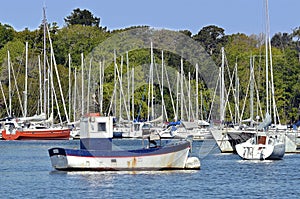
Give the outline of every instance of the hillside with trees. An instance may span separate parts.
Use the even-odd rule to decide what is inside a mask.
[[[25,43],[28,42],[28,115],[33,115],[39,113],[39,83],[39,62],[43,62],[44,34],[43,24],[36,30],[25,29],[21,31],[15,31],[11,25],[0,23],[0,44],[1,84],[0,107],[0,117],[7,117],[7,112],[9,84],[8,77],[8,59],[13,71],[12,98],[13,116],[22,117],[22,104],[25,76]],[[75,70],[80,73],[82,62],[82,55],[86,58],[98,46],[104,41],[118,34],[128,30],[142,27],[130,27],[123,29],[110,31],[106,27],[102,27],[100,18],[94,16],[90,11],[77,8],[70,15],[65,17],[65,25],[59,28],[55,22],[47,23],[51,38],[53,49],[63,91],[68,109],[74,102],[68,99],[69,86],[69,53],[71,58],[72,75]],[[185,36],[199,43],[213,60],[217,66],[221,66],[221,47],[225,49],[227,65],[231,73],[237,65],[240,82],[240,91],[239,96],[241,101],[245,98],[250,73],[249,64],[250,57],[254,57],[255,79],[258,89],[261,93],[261,102],[264,102],[264,93],[265,41],[262,35],[247,35],[240,33],[226,35],[223,28],[213,25],[203,27],[194,35],[188,30],[178,30]],[[277,33],[271,38],[275,91],[274,95],[277,105],[277,110],[281,118],[281,123],[285,124],[299,120],[300,111],[300,27],[290,27],[295,29],[290,33]],[[150,45],[149,48],[133,50],[127,55],[130,65],[136,67],[135,74],[138,78],[142,78],[142,66],[150,63]],[[105,68],[103,99],[103,114],[108,112],[115,83],[114,78],[114,64],[112,63]],[[142,118],[146,118],[147,96],[147,86],[141,85],[134,93],[135,102],[134,107],[135,113],[134,118],[138,115]],[[203,94],[204,102],[203,106],[204,112],[203,118],[207,118],[213,97],[203,82],[199,82],[199,89]],[[181,57],[171,52],[164,52],[164,58],[165,64],[176,69],[180,68]],[[124,77],[127,72],[126,65],[127,61],[126,56],[122,57],[118,56],[116,61],[119,65],[123,64],[124,70],[120,71]],[[184,69],[187,80],[188,71],[194,74],[191,64],[184,60]],[[160,49],[154,49],[154,56],[157,63],[161,64],[161,53]],[[47,44],[46,49],[48,55],[47,60],[48,64],[52,63],[50,44]],[[165,95],[165,105],[171,109],[171,96]],[[167,108],[169,120],[173,120],[174,114]],[[191,75],[192,88],[195,88],[195,76]],[[159,95],[159,85],[155,85],[154,92]],[[62,110],[62,104],[54,108],[54,111]],[[85,64],[88,68],[90,59],[85,59]],[[58,102],[62,101],[61,96],[57,94]],[[246,108],[245,112],[246,118],[250,108]],[[94,84],[99,88],[99,83],[95,80]],[[75,83],[73,75],[70,82]],[[225,78],[228,85],[229,85],[229,78]],[[235,103],[230,97],[230,104]],[[162,103],[157,99],[155,103]],[[99,68],[99,64],[93,66]],[[56,81],[55,87],[59,87]],[[242,109],[242,102],[239,109]],[[110,52],[112,57],[114,52]],[[226,120],[230,120],[229,115]],[[163,92],[168,93],[167,89]],[[150,28],[146,26],[141,28]]]

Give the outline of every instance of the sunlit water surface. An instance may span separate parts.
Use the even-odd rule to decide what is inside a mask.
[[[221,154],[213,140],[199,141],[194,142],[192,151],[193,155],[199,157],[201,161],[201,170],[195,171],[154,171],[132,172],[64,172],[54,170],[51,165],[47,150],[52,147],[78,148],[79,144],[79,140],[57,141],[1,141],[0,142],[0,157],[1,161],[0,174],[0,188],[1,198],[138,198],[251,198],[300,198],[300,190],[299,186],[300,182],[300,154],[289,154],[285,155],[283,160],[277,161],[249,161],[241,160],[237,154]],[[114,148],[119,148],[127,149],[141,146],[141,140],[114,140]]]

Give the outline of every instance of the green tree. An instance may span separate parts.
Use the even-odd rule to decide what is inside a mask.
[[[184,34],[188,36],[188,37],[192,37],[192,32],[188,30],[180,30],[179,32]]]
[[[72,59],[72,63],[75,65],[80,65],[81,61],[80,54],[83,53],[86,55],[93,51],[92,50],[108,36],[108,33],[102,31],[95,27],[76,25],[71,26],[62,28],[58,31],[53,40],[53,44],[55,51],[56,61],[61,64],[65,64],[69,53],[71,53]]]
[[[9,25],[5,24],[3,26],[0,22],[0,49],[8,42],[13,40],[14,36],[14,32],[15,32],[13,28]]]
[[[224,42],[224,35],[225,37],[224,29],[214,25],[210,25],[210,26],[203,27],[197,34],[193,36],[193,39],[200,42],[206,50],[210,55],[214,55],[212,54],[217,51],[217,47],[220,42]]]
[[[279,48],[282,50],[286,48],[287,47],[292,44],[292,35],[287,33],[276,33],[272,38],[271,40],[272,46]]]
[[[2,67],[2,69],[7,67],[7,62],[8,50],[10,53],[10,58],[12,63],[14,62],[18,63],[21,62],[23,54],[24,51],[25,53],[25,45],[21,41],[15,40],[17,41],[13,40],[15,41],[9,41],[0,51],[0,63]]]
[[[68,16],[65,18],[64,19],[67,26],[78,24],[85,26],[94,26],[99,27],[100,22],[100,18],[94,17],[92,13],[89,11],[85,9],[84,10],[80,10],[79,8],[75,9],[74,9],[70,16]]]

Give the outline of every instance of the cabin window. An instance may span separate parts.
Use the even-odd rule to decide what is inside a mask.
[[[98,123],[98,131],[106,131],[106,123]]]
[[[266,136],[259,136],[258,140],[258,144],[264,144],[262,145],[266,144]]]

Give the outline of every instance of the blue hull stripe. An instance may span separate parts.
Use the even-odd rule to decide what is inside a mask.
[[[190,147],[190,143],[186,141],[182,141],[180,144],[170,145],[162,147],[144,149],[130,150],[119,151],[101,150],[94,150],[74,149],[52,148],[48,150],[49,152],[50,157],[54,155],[74,156],[85,157],[96,157],[111,158],[116,157],[114,158],[130,157],[149,156],[165,154],[171,153],[183,150]]]

